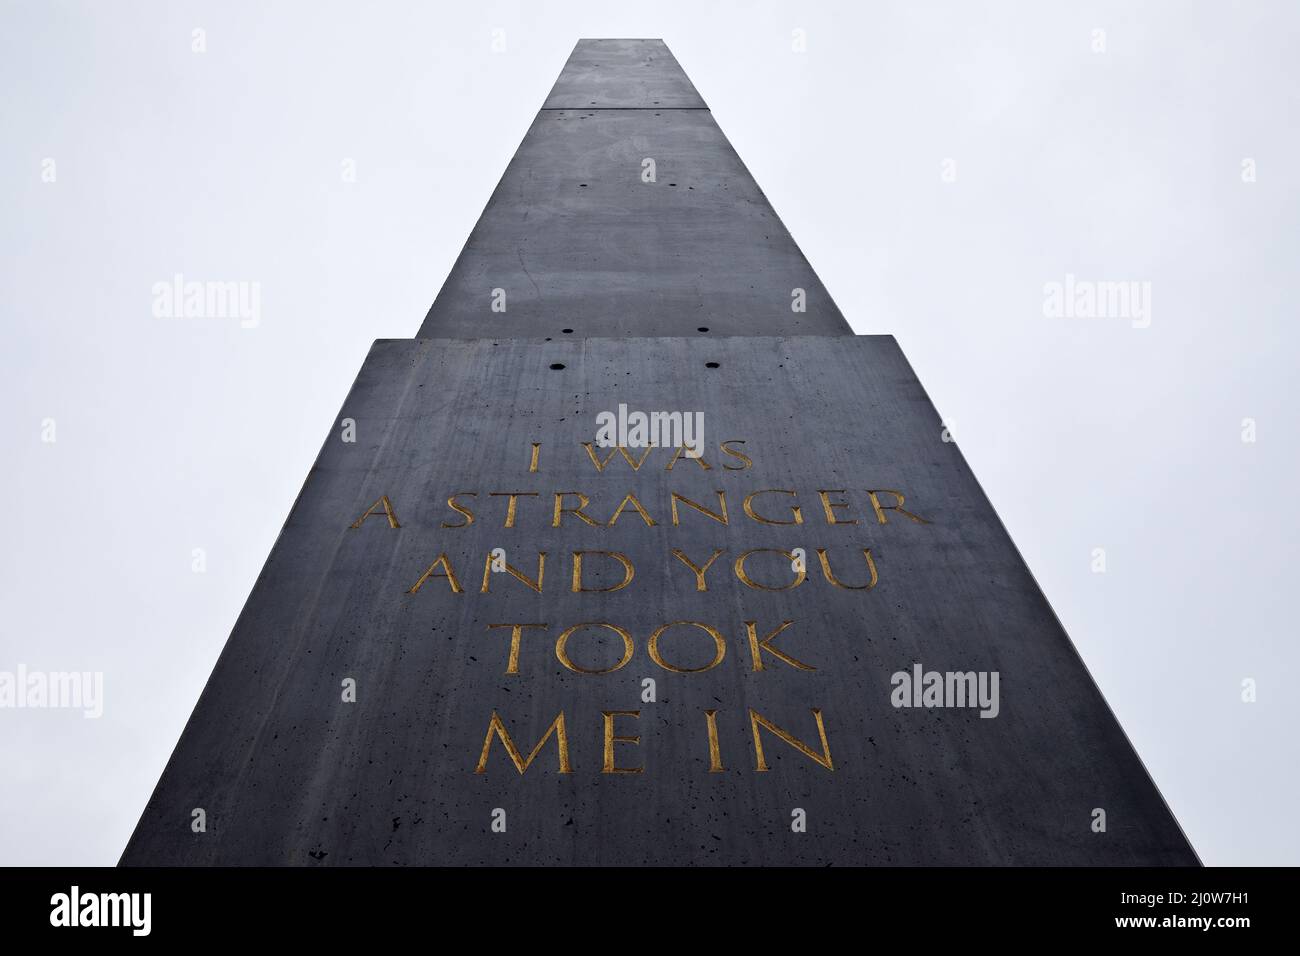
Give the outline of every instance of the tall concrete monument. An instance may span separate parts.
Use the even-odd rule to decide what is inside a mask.
[[[123,864],[612,864],[1197,864],[1196,857],[974,478],[892,336],[855,336],[685,74],[660,40],[579,41],[414,339],[374,343],[123,856]]]

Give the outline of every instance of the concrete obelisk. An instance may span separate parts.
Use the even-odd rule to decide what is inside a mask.
[[[855,336],[666,46],[659,40],[583,40],[575,48],[414,339],[375,342],[338,417],[356,423],[351,442],[334,426],[122,858],[125,864],[1196,864],[1196,857],[954,444],[942,441],[936,413],[892,336]]]

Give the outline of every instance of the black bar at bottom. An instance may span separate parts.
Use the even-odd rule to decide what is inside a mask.
[[[81,942],[131,938],[211,943],[285,937],[299,943],[388,938],[397,933],[467,931],[483,939],[537,935],[541,939],[626,937],[629,942],[688,931],[736,934],[779,927],[823,930],[850,924],[867,939],[873,930],[915,932],[918,943],[951,938],[992,941],[1041,938],[1046,930],[1062,938],[1213,939],[1227,942],[1259,929],[1277,931],[1288,923],[1281,913],[1294,870],[1242,868],[1172,869],[982,869],[664,870],[644,869],[542,871],[523,869],[106,869],[0,869],[0,913],[7,941],[75,934]]]

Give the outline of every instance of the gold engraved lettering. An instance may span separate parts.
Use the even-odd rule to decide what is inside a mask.
[[[759,583],[751,579],[746,572],[745,563],[749,556],[755,553],[771,553],[783,555],[793,570],[796,566],[796,559],[792,553],[774,549],[753,549],[740,555],[735,562],[735,573],[740,580],[751,588],[768,591],[781,591],[793,589],[804,582],[806,575],[806,571],[802,564],[798,564],[798,570],[794,571],[795,577],[791,583],[780,587],[770,587]]]
[[[738,466],[728,464],[724,465],[724,470],[745,470],[753,466],[752,460],[742,452],[728,447],[730,444],[745,444],[745,440],[736,440],[726,440],[720,443],[720,447],[723,453],[742,461],[745,464]]]
[[[707,729],[710,760],[710,773],[718,773],[725,772],[721,757],[716,720],[717,710],[706,710],[705,713]]]
[[[633,640],[629,632],[619,626],[605,622],[584,622],[566,629],[557,640],[555,651],[557,657],[563,666],[576,673],[591,675],[601,675],[611,673],[620,669],[630,661],[634,653]],[[624,643],[624,655],[618,663],[606,669],[585,669],[574,664],[568,654],[567,646],[570,636],[579,630],[590,627],[602,627],[619,634]]]
[[[763,671],[765,667],[762,658],[762,651],[766,650],[775,657],[791,666],[804,671],[815,671],[815,667],[806,664],[770,645],[771,641],[794,622],[787,620],[765,637],[759,638],[757,632],[757,621],[744,621],[747,631],[752,660],[752,671]]]
[[[817,753],[801,741],[768,720],[751,708],[749,711],[756,759],[756,771],[765,772],[770,769],[765,760],[760,737],[760,727],[766,729],[797,750],[828,770],[833,771],[833,765],[820,709],[812,708],[822,747],[822,754]]]
[[[711,470],[711,466],[706,462],[702,455],[697,456],[689,454],[687,446],[683,445],[678,447],[673,457],[669,462],[665,470],[672,471],[675,463],[683,457],[696,461],[701,467],[705,471]]]
[[[870,581],[864,585],[854,586],[845,584],[836,578],[831,570],[826,549],[818,548],[816,550],[825,578],[833,585],[844,589],[857,590],[871,590],[878,582],[878,571],[869,549],[862,549],[870,575]]]
[[[488,624],[488,630],[499,629],[508,627],[512,629],[508,664],[505,673],[511,675],[517,675],[519,671],[519,662],[522,632],[523,628],[536,628],[546,630],[549,624]]]
[[[764,494],[782,494],[797,497],[796,492],[791,490],[760,490],[750,494],[744,499],[743,508],[747,516],[761,523],[771,525],[798,525],[803,523],[801,511],[798,505],[792,505],[792,521],[779,521],[766,518],[759,515],[753,510],[752,502],[755,497]]]
[[[490,492],[489,496],[495,497],[500,496],[504,496],[508,497],[508,502],[506,516],[503,525],[504,528],[514,528],[517,510],[517,501],[519,497],[527,496],[530,497],[539,497],[538,493],[534,492]]]
[[[548,552],[539,552],[537,576],[535,580],[529,578],[508,563],[504,563],[505,571],[536,592],[542,594],[545,562]],[[493,573],[492,568],[493,557],[490,552],[486,557],[480,593],[489,593],[489,581]]]
[[[647,525],[651,527],[656,526],[656,523],[646,511],[634,494],[628,494],[620,504],[608,523],[608,526],[614,526],[616,522],[626,506],[630,503],[643,519]]]
[[[725,659],[726,647],[725,639],[716,629],[703,623],[691,621],[677,621],[660,626],[651,634],[648,644],[648,654],[654,662],[664,669],[676,673],[701,673],[719,665]],[[715,657],[711,662],[701,667],[693,668],[683,668],[667,663],[662,657],[658,648],[659,639],[666,630],[683,625],[688,625],[703,630],[713,638],[715,647]]]
[[[621,453],[623,458],[634,471],[638,471],[652,450],[653,446],[646,447],[639,460],[634,460],[625,447],[620,444],[611,450],[603,461],[598,457],[591,442],[583,442],[582,444],[597,471],[602,473],[616,453]]]
[[[561,516],[565,513],[571,513],[578,517],[590,526],[597,527],[601,525],[581,510],[589,504],[589,499],[579,492],[555,492],[554,499],[553,522],[552,527],[561,527]],[[579,505],[574,508],[563,507],[564,499],[569,496],[578,497]]]
[[[729,525],[729,519],[724,491],[719,490],[715,492],[718,497],[720,508],[720,513],[711,511],[698,503],[675,492],[671,493],[672,526],[679,526],[678,501],[696,510],[710,518],[724,525]]]
[[[837,520],[834,509],[851,507],[848,502],[838,501],[833,502],[827,497],[831,494],[846,494],[845,490],[819,490],[818,492],[825,514],[828,525],[858,525],[857,519],[847,520]]]
[[[417,582],[406,592],[415,595],[430,577],[443,577],[447,579],[453,593],[461,594],[463,590],[460,585],[446,553],[441,553],[421,576]],[[435,575],[435,569],[441,565],[443,572]]]
[[[349,529],[359,529],[366,518],[378,513],[377,509],[382,505],[382,513],[386,515],[390,528],[401,528],[388,496],[383,495],[359,518],[351,525]]]
[[[904,497],[901,492],[887,489],[868,490],[867,492],[880,525],[888,524],[884,511],[893,510],[908,517],[916,523],[930,523],[927,519],[923,519],[918,515],[903,509]],[[894,505],[882,506],[878,497],[879,494],[892,494],[896,500]]]
[[[448,506],[453,510],[465,517],[466,520],[459,524],[449,524],[445,522],[440,524],[443,529],[466,527],[474,523],[475,517],[472,512],[465,507],[459,504],[456,499],[460,496],[465,496],[476,497],[478,493],[464,492],[459,492],[450,496],[447,500]]]
[[[571,773],[565,719],[562,710],[525,760],[510,736],[497,712],[493,711],[481,754],[475,773],[485,773],[491,744],[495,734],[501,741],[520,775],[524,774],[552,734],[556,734],[559,757],[559,773],[566,774]]]
[[[573,593],[595,593],[612,592],[620,590],[627,586],[633,579],[635,571],[631,562],[623,553],[598,550],[594,551],[573,551],[572,584],[571,588]],[[622,582],[614,586],[601,588],[587,588],[582,585],[583,556],[590,554],[599,554],[609,556],[620,562],[623,567],[625,576]]]
[[[705,574],[716,558],[725,553],[723,549],[717,549],[707,562],[702,567],[698,566],[679,549],[673,549],[672,554],[689,567],[696,574],[696,592],[704,592],[708,590],[705,581]]]
[[[644,768],[621,768],[616,766],[614,752],[614,743],[640,744],[640,736],[614,736],[614,718],[621,716],[639,718],[639,711],[602,711],[604,719],[604,762],[602,773],[611,774],[637,774],[642,773]]]

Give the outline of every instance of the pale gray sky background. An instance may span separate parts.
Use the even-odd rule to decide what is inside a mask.
[[[91,721],[72,711],[0,710],[0,864],[113,864],[119,856],[373,338],[412,336],[577,37],[664,37],[857,332],[895,334],[1191,841],[1208,864],[1300,863],[1297,627],[1292,607],[1300,548],[1297,289],[1300,213],[1300,8],[1294,2],[853,2],[455,3],[7,2],[0,4],[0,275],[3,545],[0,549],[0,669],[103,671],[105,716]],[[261,322],[155,319],[150,288],[175,275],[261,283]],[[1152,324],[1044,316],[1043,285],[1066,277],[1151,282]],[[191,572],[192,548],[206,549],[207,573]],[[1241,702],[1242,679],[1257,680],[1258,702]],[[492,29],[505,29],[507,52],[492,53]],[[193,29],[206,30],[206,53],[191,52]],[[806,30],[807,52],[792,52],[792,30]],[[57,441],[42,443],[42,420],[55,419]],[[1096,547],[1106,549],[1106,574],[1091,571]],[[1257,442],[1242,442],[1244,418],[1256,420]],[[1242,160],[1255,160],[1256,182],[1242,182]],[[341,179],[343,160],[355,160],[356,183]]]

